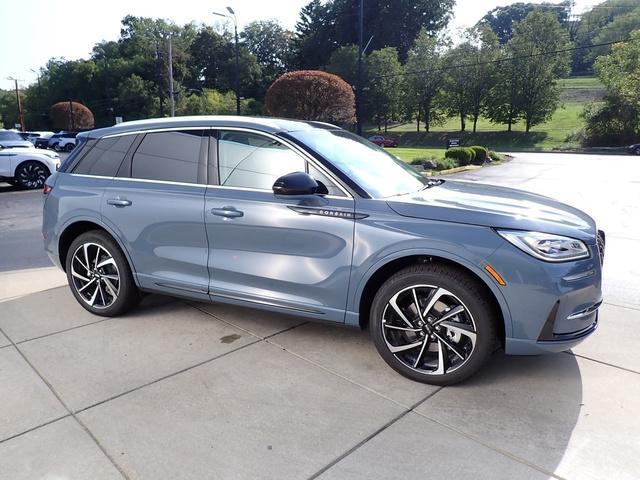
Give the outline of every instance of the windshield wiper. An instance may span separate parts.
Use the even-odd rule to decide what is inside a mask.
[[[427,181],[427,184],[420,190],[424,190],[435,186],[438,186],[444,183],[446,181],[443,179],[431,179]]]

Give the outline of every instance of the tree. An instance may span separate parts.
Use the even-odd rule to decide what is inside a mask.
[[[270,115],[296,119],[322,121],[341,124],[349,124],[355,121],[355,96],[350,86],[338,76],[326,72],[305,70],[291,72],[284,74],[273,83],[267,92],[265,99],[265,111]]]
[[[398,59],[397,49],[390,47],[374,51],[368,55],[365,62],[365,68],[367,91],[365,95],[367,116],[376,122],[379,130],[383,124],[386,133],[389,120],[396,119],[400,113],[402,89],[401,77],[402,67]]]
[[[460,131],[466,131],[466,121],[472,109],[472,105],[470,97],[468,93],[472,84],[472,76],[471,69],[466,66],[474,55],[474,48],[469,42],[465,42],[448,51],[445,57],[445,64],[453,68],[448,69],[445,78],[443,98],[445,109],[449,116],[457,116],[460,120]]]
[[[52,105],[50,112],[53,128],[59,130],[67,130],[74,131],[94,128],[94,117],[91,111],[85,106],[76,102],[60,102]]]
[[[408,51],[412,46],[417,35],[424,27],[429,33],[434,34],[446,26],[451,16],[454,0],[374,0],[367,0],[364,5],[364,40],[371,39],[369,51],[378,50],[388,47],[396,48],[401,60],[405,62]],[[297,24],[294,42],[295,64],[299,67],[310,67],[327,64],[332,51],[338,47],[358,43],[358,26],[360,0],[330,0],[324,3],[319,0],[313,0],[301,10],[301,19]]]
[[[592,73],[595,59],[599,56],[608,54],[611,50],[611,46],[591,47],[597,44],[626,39],[633,30],[640,28],[640,5],[636,2],[630,2],[626,0],[606,0],[595,8],[583,14],[578,24],[575,36],[575,43],[577,48],[572,54],[572,74],[579,74]]]
[[[571,1],[565,0],[559,4],[555,4],[547,2],[543,3],[526,3],[520,2],[494,8],[490,11],[479,21],[477,26],[489,26],[498,37],[501,44],[506,44],[511,38],[513,34],[513,27],[518,23],[524,20],[530,13],[534,11],[550,13],[554,14],[561,25],[568,26],[571,8]]]
[[[358,47],[355,45],[346,45],[338,48],[332,52],[328,63],[325,68],[329,72],[339,76],[352,86],[355,86],[357,75]]]
[[[405,68],[404,87],[405,107],[409,114],[416,117],[417,128],[420,132],[420,122],[422,118],[425,126],[425,131],[429,132],[431,127],[440,123],[444,120],[440,99],[445,73],[443,69],[443,53],[446,43],[440,38],[430,36],[427,30],[423,29],[417,37],[413,47],[409,52]]]
[[[254,21],[245,26],[241,35],[243,42],[247,49],[256,59],[261,69],[263,82],[269,85],[286,70],[290,55],[289,46],[289,42],[292,34],[284,29],[277,20],[266,20],[264,21]]]
[[[598,58],[595,65],[599,76],[606,87],[610,95],[620,99],[623,102],[633,107],[637,110],[640,110],[640,29],[632,33],[629,41],[615,46],[609,55]]]
[[[507,123],[510,132],[512,124],[519,118],[525,120],[525,129],[528,133],[532,127],[549,119],[559,105],[559,91],[557,83],[558,78],[569,73],[569,52],[564,52],[569,46],[567,31],[563,30],[554,14],[534,11],[514,27],[514,35],[505,47],[505,55],[500,63],[496,87],[492,92],[487,114],[490,119],[497,123]]]
[[[292,63],[294,67],[299,69],[314,68],[327,63],[330,53],[335,49],[334,36],[334,18],[330,3],[323,3],[319,0],[313,0],[301,9],[300,16],[295,28],[295,32],[292,43]]]
[[[473,124],[473,132],[476,132],[479,116],[484,112],[489,93],[496,83],[496,63],[491,63],[498,59],[499,54],[498,39],[497,35],[490,29],[486,27],[479,27],[467,31],[467,42],[469,45],[470,57],[466,60],[472,64],[466,68],[468,80],[469,111]]]

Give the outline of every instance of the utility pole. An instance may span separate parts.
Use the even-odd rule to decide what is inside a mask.
[[[161,61],[161,57],[159,43],[157,36],[156,38],[156,74],[159,99],[159,109],[160,117],[164,117],[164,94],[162,84]]]
[[[174,87],[173,82],[172,50],[172,37],[171,33],[168,37],[168,62],[169,84],[170,111],[170,116],[173,117],[175,116]]]
[[[18,84],[19,79],[17,79],[13,77],[7,77],[8,80],[13,80],[15,83],[15,88],[17,104],[19,114],[21,129],[22,132],[25,132],[25,126],[24,113],[22,105],[19,91]]]
[[[73,131],[75,130],[74,120],[73,111],[73,104],[71,98],[70,98],[68,102],[69,104],[69,122],[70,130]]]
[[[36,107],[38,112],[38,124],[39,126],[42,119],[41,102],[42,104],[42,93],[40,76],[40,72],[35,70],[36,69],[30,69],[31,72],[35,73],[37,77],[38,91],[38,95]]]
[[[364,52],[363,43],[363,28],[364,6],[364,0],[360,0],[359,5],[359,14],[358,49],[357,77],[356,84],[356,118],[357,124],[356,131],[359,136],[362,136],[363,122],[362,102],[363,84],[363,50]]]
[[[212,12],[213,14],[218,16],[232,19],[234,23],[235,43],[235,82],[236,104],[236,114],[241,116],[240,78],[239,55],[239,42],[238,29],[237,18],[234,11],[231,7],[227,6],[226,9],[230,14],[225,14],[217,12]]]

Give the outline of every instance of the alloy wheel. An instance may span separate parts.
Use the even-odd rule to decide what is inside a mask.
[[[120,287],[120,274],[114,258],[105,247],[96,243],[84,243],[75,250],[71,262],[71,273],[74,288],[82,300],[90,306],[97,309],[104,309],[114,304],[118,298]]]
[[[31,189],[42,188],[46,180],[48,173],[44,167],[37,163],[28,163],[21,167],[17,173],[18,180],[22,186]]]
[[[442,375],[453,372],[465,364],[474,352],[477,334],[474,320],[469,310],[461,300],[446,289],[433,285],[415,285],[403,289],[392,296],[384,308],[381,325],[383,338],[389,351],[405,366],[422,374],[433,375]]]

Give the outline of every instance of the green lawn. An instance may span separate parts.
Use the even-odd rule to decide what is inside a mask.
[[[439,159],[444,157],[445,148],[410,147],[399,147],[397,148],[391,148],[387,149],[388,152],[400,158],[406,162],[419,158],[428,159],[435,158]]]
[[[511,132],[507,132],[505,125],[494,124],[484,118],[479,119],[476,133],[471,132],[473,125],[467,120],[466,132],[460,132],[460,122],[458,118],[450,118],[442,125],[433,127],[429,133],[416,131],[416,123],[408,123],[396,125],[389,128],[387,135],[397,139],[402,148],[397,149],[399,157],[410,160],[418,157],[441,156],[449,138],[459,138],[463,146],[478,145],[486,146],[493,150],[526,150],[541,151],[566,148],[574,148],[579,146],[573,141],[568,140],[569,136],[583,127],[583,120],[580,115],[587,103],[600,101],[605,90],[597,77],[573,77],[561,80],[561,91],[562,105],[546,123],[533,127],[529,133],[524,132],[524,124],[520,122],[514,125]],[[369,128],[369,134],[378,133],[374,128]]]

